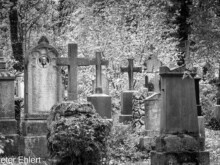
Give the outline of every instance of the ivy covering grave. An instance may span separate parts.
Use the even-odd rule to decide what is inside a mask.
[[[93,164],[102,164],[105,159],[106,161],[107,153],[107,142],[108,136],[110,132],[111,126],[111,122],[107,120],[101,118],[95,111],[94,107],[90,103],[86,102],[80,102],[77,101],[73,102],[64,102],[57,104],[52,107],[50,115],[48,119],[48,127],[49,131],[48,136],[48,148],[51,156],[51,160],[57,164],[64,164],[68,163],[73,164],[81,164],[83,165],[88,163]]]

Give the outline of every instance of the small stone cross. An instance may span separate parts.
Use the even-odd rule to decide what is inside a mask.
[[[134,89],[133,84],[133,73],[136,72],[140,72],[141,73],[142,72],[142,68],[140,67],[134,67],[133,60],[135,59],[128,59],[128,67],[125,68],[121,67],[121,72],[128,72],[129,82],[129,90],[133,90]]]
[[[95,65],[99,66],[103,65],[107,65],[107,61],[94,59],[78,58],[77,55],[77,44],[68,44],[68,58],[60,57],[57,60],[57,65],[62,66],[68,66],[68,74],[69,78],[68,83],[68,100],[74,101],[72,100],[77,100],[77,67],[80,66],[84,66]]]

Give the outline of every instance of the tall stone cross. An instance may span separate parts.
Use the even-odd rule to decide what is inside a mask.
[[[133,60],[135,59],[128,59],[128,67],[124,68],[125,67],[121,67],[121,72],[128,72],[129,84],[129,90],[133,90],[134,89],[133,84],[133,73],[136,72],[140,72],[141,73],[142,72],[142,68],[140,67],[134,67]]]
[[[102,93],[102,65],[108,65],[108,61],[106,60],[102,60],[101,57],[101,52],[96,52],[96,84],[95,93]]]
[[[106,61],[100,60],[100,61],[96,59],[92,59],[78,58],[77,55],[77,44],[71,44],[73,43],[69,44],[68,45],[68,58],[63,57],[59,57],[57,61],[57,65],[62,66],[68,66],[68,74],[69,78],[68,85],[68,100],[77,100],[77,68],[78,66],[82,66],[97,65],[97,66],[106,65]]]

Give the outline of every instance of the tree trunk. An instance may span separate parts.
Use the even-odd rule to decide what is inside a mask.
[[[17,4],[18,0],[11,0],[9,1],[13,4],[12,5],[9,12],[10,31],[11,37],[11,43],[13,55],[14,59],[18,62],[16,63],[15,63],[13,67],[18,71],[23,71],[24,67],[23,63],[24,59],[23,54],[22,39],[21,39],[22,37],[19,38],[18,23],[18,17]]]

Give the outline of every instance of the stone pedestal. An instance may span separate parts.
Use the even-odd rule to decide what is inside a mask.
[[[198,122],[196,100],[195,87],[195,83],[194,78],[188,77],[183,78],[183,74],[185,69],[184,67],[180,67],[174,70],[170,70],[169,68],[165,67],[160,68],[161,81],[161,85],[162,105],[161,114],[160,135],[156,139],[156,150],[151,153],[151,164],[154,165],[183,165],[188,164],[199,165],[209,165],[209,152],[204,152],[201,146],[201,138],[199,134],[199,126]],[[190,76],[194,77],[195,73]]]
[[[220,122],[220,105],[215,105],[214,115],[217,121]]]
[[[29,157],[39,157],[42,159],[46,159],[50,156],[49,155],[47,148],[47,140],[46,136],[48,132],[47,129],[47,120],[43,119],[39,120],[33,120],[29,119],[22,122],[22,135],[20,138],[20,154]]]
[[[119,122],[122,123],[126,123],[132,121],[133,104],[133,93],[137,92],[138,91],[130,90],[128,91],[123,91],[121,94],[121,115],[119,117]]]
[[[96,111],[100,116],[104,118],[111,119],[112,108],[111,105],[111,96],[104,94],[95,94],[91,95],[87,97],[87,101],[91,102],[96,110]]]
[[[204,151],[198,152],[161,152],[159,153],[155,151],[152,151],[151,154],[151,165],[208,165],[210,164],[209,159],[205,159],[210,156],[208,152],[202,152]]]

